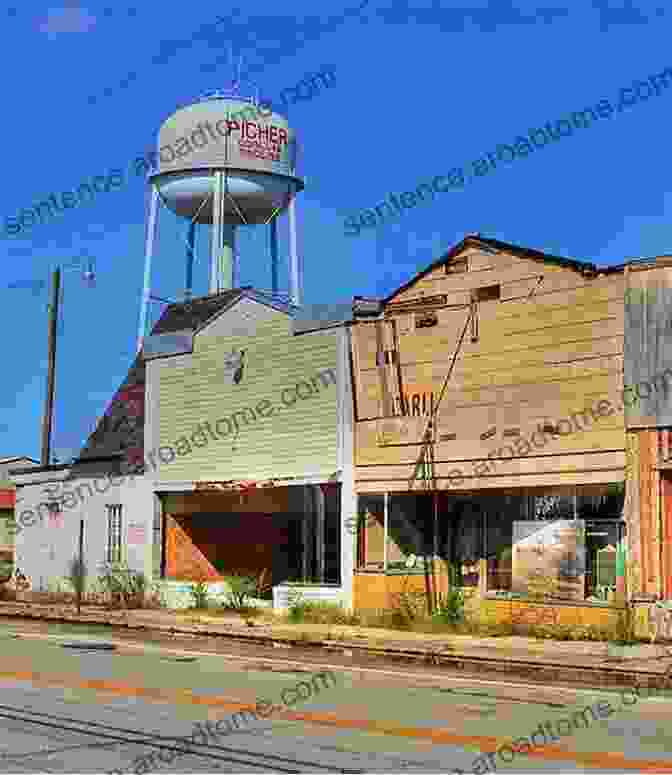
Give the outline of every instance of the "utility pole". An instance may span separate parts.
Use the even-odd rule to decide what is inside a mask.
[[[50,465],[51,442],[54,396],[56,356],[57,332],[59,298],[60,294],[60,266],[54,270],[52,277],[51,302],[49,306],[49,338],[48,342],[49,354],[47,385],[43,423],[41,465],[46,466]]]
[[[81,605],[84,582],[84,568],[83,549],[84,527],[84,518],[80,519],[79,542],[79,546],[78,561],[79,565],[78,570],[78,581],[76,593],[77,597],[77,613],[81,613]]]

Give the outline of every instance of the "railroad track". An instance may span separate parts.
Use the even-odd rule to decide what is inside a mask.
[[[268,772],[289,773],[311,772],[320,773],[358,773],[362,771],[326,765],[320,762],[297,759],[269,753],[252,753],[248,750],[215,744],[198,744],[181,742],[177,736],[166,736],[148,733],[129,728],[116,726],[38,711],[22,709],[0,703],[0,719],[19,722],[56,731],[75,733],[96,738],[91,744],[70,746],[23,754],[6,754],[0,758],[0,767],[4,761],[13,763],[22,758],[31,758],[88,747],[99,748],[119,744],[144,746],[161,751],[177,752],[185,756],[193,756],[212,761],[259,768],[264,767]]]

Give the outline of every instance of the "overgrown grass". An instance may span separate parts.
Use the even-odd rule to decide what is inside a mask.
[[[251,598],[255,596],[259,586],[259,581],[256,576],[239,573],[235,573],[224,576],[224,581],[228,585],[229,589],[226,595],[226,601],[223,607],[242,613],[246,613],[250,611],[252,607],[247,603]]]
[[[299,599],[290,602],[286,619],[292,624],[304,623],[355,626],[360,624],[360,619],[357,614],[348,612],[341,604],[329,601],[307,601]]]

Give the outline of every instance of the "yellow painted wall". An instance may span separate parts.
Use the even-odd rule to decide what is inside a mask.
[[[592,626],[605,630],[615,627],[618,621],[619,609],[597,606],[564,604],[556,605],[523,601],[513,601],[489,599],[478,599],[476,588],[468,588],[465,597],[472,596],[472,603],[479,612],[481,623],[499,625],[511,624],[547,626],[557,625],[564,627]],[[374,611],[389,610],[393,607],[395,598],[403,589],[416,593],[425,593],[425,575],[389,575],[370,573],[357,573],[354,578],[354,609],[362,611]],[[636,612],[636,633],[641,637],[648,637],[648,613],[642,608]]]
[[[364,492],[402,491],[416,488],[414,472],[428,416],[393,417],[389,406],[396,406],[399,390],[421,385],[423,391],[438,396],[450,369],[452,373],[439,408],[434,450],[436,487],[464,490],[492,487],[544,486],[622,481],[625,467],[625,429],[621,403],[624,319],[623,304],[624,280],[621,274],[587,277],[571,269],[502,252],[495,256],[480,253],[476,248],[466,248],[461,255],[469,258],[469,272],[447,275],[441,265],[392,299],[386,308],[385,322],[360,322],[352,328],[356,382],[357,414],[355,443],[357,491]],[[478,302],[478,327],[468,327],[454,365],[452,359],[470,310],[449,306],[467,303],[471,290],[499,284],[501,299]],[[448,306],[436,308],[437,325],[428,328],[415,326],[415,312],[394,304],[444,294]],[[544,442],[537,429],[546,422],[562,423],[562,435]],[[597,419],[582,414],[583,409],[608,399],[611,403]],[[378,349],[391,350],[394,356],[377,361]],[[493,466],[482,465],[492,454],[498,460]]]

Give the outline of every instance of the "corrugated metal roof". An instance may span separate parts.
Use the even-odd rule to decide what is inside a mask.
[[[353,308],[352,301],[339,303],[307,305],[296,311],[293,316],[292,328],[294,335],[311,331],[335,327],[353,320]]]

